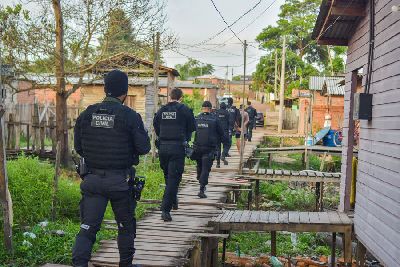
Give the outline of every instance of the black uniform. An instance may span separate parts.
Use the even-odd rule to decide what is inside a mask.
[[[138,165],[138,156],[148,153],[150,149],[150,143],[148,135],[144,128],[140,115],[128,107],[124,106],[117,98],[107,97],[103,102],[89,106],[77,119],[74,131],[74,145],[78,154],[85,158],[89,172],[84,178],[81,184],[82,199],[80,203],[81,221],[81,228],[76,240],[72,254],[73,266],[86,267],[91,256],[91,251],[101,224],[109,200],[110,201],[118,227],[118,244],[120,256],[120,266],[132,266],[134,250],[134,241],[136,229],[135,211],[136,203],[133,197],[131,180],[135,171],[132,165]]]
[[[160,165],[163,171],[165,180],[166,186],[161,207],[163,211],[170,212],[176,201],[179,184],[181,180],[184,169],[185,155],[185,143],[190,141],[192,133],[195,129],[195,122],[193,112],[186,106],[178,102],[171,102],[159,109],[156,114],[153,123],[154,128],[159,140],[159,151]]]
[[[230,122],[229,123],[230,114],[226,109],[222,108],[219,108],[215,113],[215,115],[220,124],[225,136],[225,142],[222,142],[222,140],[218,140],[217,149],[217,154],[216,156],[218,165],[220,163],[221,155],[221,144],[223,144],[222,158],[224,159],[228,153],[229,149],[229,141],[228,143],[229,138]]]
[[[245,111],[249,114],[249,118],[248,129],[247,133],[248,141],[251,141],[252,135],[252,131],[254,127],[255,129],[256,123],[257,111],[254,107],[250,106],[248,106]]]
[[[194,151],[192,159],[196,160],[197,164],[197,178],[200,182],[201,188],[200,190],[204,189],[208,182],[209,173],[211,169],[215,155],[215,151],[219,140],[226,141],[223,129],[218,121],[216,117],[209,113],[204,112],[196,117],[196,132],[194,144]]]
[[[241,117],[239,109],[238,109],[234,106],[228,106],[227,110],[230,114],[229,119],[229,139],[227,144],[228,144],[226,153],[227,155],[232,145],[232,137],[234,134],[235,130],[235,126],[239,126],[241,123]]]

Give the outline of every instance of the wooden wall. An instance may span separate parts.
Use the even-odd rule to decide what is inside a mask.
[[[370,92],[373,96],[373,117],[371,121],[360,121],[360,144],[355,211],[355,232],[358,238],[367,248],[376,257],[386,266],[400,266],[400,142],[400,12],[395,13],[390,10],[393,5],[400,5],[400,0],[376,0],[375,30],[376,34],[372,81]],[[344,211],[347,207],[344,196],[348,197],[350,173],[351,168],[348,145],[352,143],[353,134],[351,130],[351,105],[352,72],[359,68],[363,68],[363,74],[362,85],[365,86],[369,40],[369,18],[367,15],[360,23],[349,44],[346,71],[346,86],[344,124],[344,145],[342,161],[341,203],[340,208]]]

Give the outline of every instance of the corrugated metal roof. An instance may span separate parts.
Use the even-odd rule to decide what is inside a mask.
[[[344,76],[330,76],[326,77],[320,76],[311,76],[310,79],[309,86],[309,90],[322,91],[325,83],[326,83],[327,89],[327,94],[332,95],[344,95],[345,93],[345,86],[340,84],[345,78]]]

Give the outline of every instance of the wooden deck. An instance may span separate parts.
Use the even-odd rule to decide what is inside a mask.
[[[180,205],[178,211],[172,211],[173,222],[164,223],[161,219],[161,212],[158,210],[154,210],[149,213],[137,223],[137,236],[135,240],[135,244],[136,252],[134,258],[134,263],[143,266],[180,266],[191,263],[204,261],[199,251],[204,250],[203,243],[200,247],[200,240],[205,237],[212,236],[216,238],[223,236],[212,234],[214,228],[209,226],[208,223],[212,218],[222,213],[221,206],[225,205],[228,191],[239,190],[240,187],[251,186],[247,180],[235,178],[239,165],[239,154],[233,145],[230,153],[232,157],[228,158],[229,165],[221,165],[220,169],[213,168],[209,180],[206,193],[208,197],[207,199],[200,199],[196,196],[199,190],[199,185],[193,168],[189,167],[183,177],[182,185],[178,195]],[[97,252],[92,256],[91,263],[95,266],[118,266],[119,258],[118,250],[116,240],[101,241],[101,245]],[[245,158],[251,156],[257,145],[263,138],[263,132],[259,130],[253,131],[253,142],[247,144],[245,150]],[[114,221],[105,221],[107,228],[118,230]]]
[[[303,153],[307,148],[307,153],[314,154],[323,154],[325,153],[331,155],[342,155],[342,147],[328,147],[319,145],[316,145],[312,146],[304,146],[282,147],[261,148],[257,148],[257,151],[267,154],[276,154],[283,153],[287,154],[294,153]],[[353,153],[357,153],[356,149]]]
[[[276,181],[301,182],[323,182],[340,183],[341,173],[336,173],[313,171],[298,171],[284,170],[276,169],[278,170],[270,169],[258,169],[255,175],[249,176],[243,176],[243,178],[251,180]]]
[[[335,212],[308,212],[286,211],[279,212],[275,211],[260,211],[236,210],[234,211],[225,211],[221,214],[215,217],[210,221],[209,226],[216,227],[220,232],[233,231],[237,232],[250,231],[256,231],[261,232],[265,231],[273,233],[271,243],[273,254],[276,252],[276,231],[303,232],[321,232],[344,233],[344,254],[345,262],[350,262],[352,250],[351,243],[352,226],[353,222],[345,213]]]

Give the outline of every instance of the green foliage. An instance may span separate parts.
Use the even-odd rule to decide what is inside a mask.
[[[36,158],[22,156],[16,160],[8,162],[7,167],[9,178],[9,186],[13,201],[14,219],[13,235],[14,249],[14,255],[9,255],[1,243],[0,248],[0,266],[15,267],[38,266],[47,262],[71,264],[71,250],[80,226],[79,218],[80,180],[65,177],[69,172],[63,173],[59,182],[57,209],[57,221],[49,223],[47,227],[40,227],[38,223],[49,219],[51,210],[52,192],[54,169],[51,163],[40,161]],[[165,183],[162,171],[159,167],[159,162],[151,163],[151,159],[143,156],[137,170],[138,175],[146,175],[146,187],[143,192],[143,198],[150,199],[162,199],[164,187],[159,186]],[[97,235],[97,240],[115,238],[117,232],[108,230],[102,228]],[[141,218],[146,210],[156,206],[152,205],[137,204],[136,217]],[[113,219],[112,207],[108,207],[105,215],[105,219]],[[30,232],[35,234],[35,238],[24,236],[23,232]],[[61,236],[54,233],[58,230],[62,230],[65,234]],[[4,239],[0,231],[0,240]],[[0,215],[0,228],[2,223]],[[99,247],[97,242],[95,248]]]
[[[275,59],[275,53],[278,52],[278,83],[280,83],[280,73],[282,41],[282,36],[285,35],[287,46],[285,82],[286,93],[288,96],[293,88],[303,88],[308,89],[308,84],[309,76],[322,74],[331,75],[332,71],[335,73],[342,73],[344,69],[344,56],[347,50],[336,46],[329,50],[327,46],[321,46],[316,44],[315,40],[312,40],[311,36],[318,13],[321,0],[306,0],[302,1],[294,0],[286,0],[281,8],[276,26],[268,26],[258,35],[256,39],[268,53],[261,58],[256,70],[253,74],[255,89],[272,92],[274,87]],[[323,71],[319,73],[315,66]]]
[[[277,255],[282,256],[307,255],[329,255],[330,251],[329,246],[325,245],[319,236],[314,233],[300,233],[296,234],[297,244],[296,246],[292,243],[290,234],[277,232]],[[271,237],[269,233],[246,232],[247,233],[237,233],[230,236],[232,237],[228,240],[227,247],[228,251],[236,252],[238,246],[242,254],[253,256],[260,256],[260,254],[269,254],[271,250]]]
[[[192,95],[187,95],[187,94],[183,96],[183,101],[181,102],[185,104],[191,109],[192,109],[194,114],[196,115],[201,112],[201,108],[203,101],[203,97],[201,96],[200,89],[194,89]]]
[[[211,74],[215,71],[213,65],[209,64],[205,64],[195,59],[189,59],[186,63],[182,64],[178,64],[174,67],[179,71],[181,80],[185,80],[190,77],[194,77],[207,74]]]

